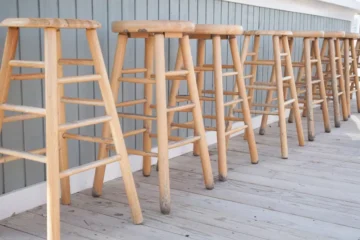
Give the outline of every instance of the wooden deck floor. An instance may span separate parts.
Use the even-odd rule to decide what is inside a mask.
[[[289,160],[280,160],[279,136],[277,124],[270,125],[265,136],[256,135],[261,162],[257,165],[250,164],[247,146],[240,135],[231,140],[228,156],[229,166],[229,178],[227,182],[217,182],[214,191],[205,190],[203,185],[199,159],[190,154],[171,160],[172,213],[168,216],[161,215],[159,211],[157,180],[156,170],[150,178],[144,178],[140,172],[134,173],[145,220],[144,225],[132,226],[121,179],[106,183],[103,198],[92,198],[89,190],[72,195],[72,206],[61,206],[62,239],[90,239],[94,240],[137,239],[232,239],[236,240],[249,239],[337,239],[360,240],[360,114],[354,114],[349,122],[343,122],[340,129],[332,128],[332,134],[324,133],[319,109],[315,109],[316,113],[316,142],[307,142],[305,147],[299,147],[297,143],[294,124],[289,124]],[[0,239],[23,240],[34,240],[46,238],[45,206],[33,210],[17,215],[0,222]],[[216,148],[211,148],[211,156],[215,173],[216,171]],[[304,126],[307,119],[303,118]]]

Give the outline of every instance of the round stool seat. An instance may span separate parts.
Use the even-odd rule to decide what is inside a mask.
[[[345,32],[343,31],[336,31],[332,32],[325,32],[324,37],[325,38],[340,38],[345,37]]]
[[[293,31],[293,37],[311,38],[317,38],[322,37],[320,38],[324,37],[325,32],[323,31]]]
[[[245,30],[244,35],[262,35],[279,36],[291,36],[294,34],[290,31],[280,31],[264,30],[253,30],[251,31],[246,31]]]
[[[112,31],[118,33],[136,33],[140,32],[149,33],[160,33],[164,32],[169,33],[175,33],[194,32],[196,26],[192,22],[188,21],[182,21],[160,20],[134,20],[130,21],[116,21],[112,22]]]
[[[356,33],[345,33],[345,38],[354,39],[359,39],[360,38],[360,34]]]
[[[11,27],[34,28],[83,28],[90,29],[99,28],[102,26],[99,22],[92,20],[67,19],[53,18],[7,18],[0,23],[0,26]]]
[[[213,24],[196,24],[195,27],[195,34],[205,34],[224,35],[240,35],[244,33],[242,26],[238,25],[231,25]]]

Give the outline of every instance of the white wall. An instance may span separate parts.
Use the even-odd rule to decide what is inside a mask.
[[[360,4],[355,0],[250,0],[226,0],[228,1],[241,3],[270,8],[275,9],[284,10],[293,12],[297,12],[326,17],[334,18],[351,21],[354,21],[354,17],[356,13],[360,12]]]

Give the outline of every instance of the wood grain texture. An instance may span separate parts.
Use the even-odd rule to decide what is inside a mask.
[[[193,162],[197,159],[191,153],[177,158],[170,162],[170,173],[172,192],[172,212],[170,216],[162,215],[158,210],[158,174],[155,170],[150,177],[144,178],[141,171],[134,174],[145,220],[143,225],[134,226],[131,222],[131,213],[129,209],[124,186],[119,179],[104,184],[104,193],[101,198],[93,198],[91,189],[72,195],[72,206],[61,206],[61,234],[66,239],[89,239],[93,240],[140,239],[223,239],[287,239],[291,240],[314,239],[352,239],[357,240],[360,235],[360,191],[358,187],[360,182],[359,157],[360,130],[356,124],[355,119],[360,118],[360,114],[355,111],[349,121],[343,123],[341,128],[332,129],[332,134],[323,133],[322,113],[319,108],[314,108],[314,116],[317,141],[307,143],[305,148],[298,147],[295,124],[288,124],[290,159],[285,161],[278,158],[278,123],[268,126],[268,136],[256,136],[259,150],[259,164],[253,166],[249,161],[250,157],[248,147],[241,136],[233,138],[229,141],[228,163],[229,173],[227,182],[216,182],[215,187],[212,191],[204,190],[201,167]],[[45,205],[27,212],[17,215],[0,222],[0,237],[6,239],[45,239]],[[212,167],[217,167],[217,150],[214,146],[210,150]],[[352,102],[352,109],[356,110],[355,98]]]

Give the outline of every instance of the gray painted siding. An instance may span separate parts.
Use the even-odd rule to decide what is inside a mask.
[[[114,51],[116,44],[116,35],[111,32],[111,22],[115,20],[136,19],[157,19],[190,20],[196,23],[207,23],[240,24],[246,29],[306,30],[350,30],[350,22],[341,20],[264,8],[218,0],[89,0],[0,0],[1,4],[0,13],[0,19],[11,17],[50,17],[96,19],[101,22],[102,27],[98,32],[106,64],[110,73],[113,63]],[[44,143],[44,121],[38,119],[24,122],[5,124],[0,140],[1,146],[20,150],[28,150],[42,147]],[[0,165],[0,193],[5,193],[40,182],[45,180],[45,168],[42,164],[21,160]],[[12,82],[9,102],[15,104],[23,104],[35,106],[44,106],[42,80],[25,82],[16,81]],[[17,54],[17,58],[39,60],[43,59],[43,32],[35,29],[22,29]],[[64,30],[62,37],[64,49],[62,54],[67,58],[85,58],[90,57],[83,30]],[[97,149],[96,144],[69,140],[69,159],[71,167],[95,160]],[[132,39],[129,43],[126,55],[125,67],[144,67],[143,54],[144,41]],[[72,97],[100,98],[98,86],[91,83],[66,85],[65,94]],[[103,109],[86,106],[68,105],[66,110],[68,121],[72,121],[102,115]],[[143,86],[124,83],[121,87],[119,100],[128,100],[143,97]],[[166,65],[168,69],[174,66],[177,49],[177,40],[168,40],[166,44],[167,61]],[[271,38],[266,37],[261,40],[261,58],[272,58]],[[65,68],[65,76],[93,73],[92,68],[71,66]],[[121,120],[123,131],[129,131],[142,126],[142,121]],[[101,126],[96,126],[75,130],[76,133],[101,135]],[[142,148],[142,135],[126,139],[127,145],[132,148]],[[228,47],[224,41],[222,48],[222,60],[224,64],[232,62]],[[268,67],[259,67],[258,72],[259,79],[266,80],[270,78],[270,71]],[[175,120],[183,122],[191,119],[191,115],[184,113],[175,115]],[[204,104],[204,113],[209,114],[214,112],[214,103],[208,102]],[[206,45],[206,63],[211,63],[211,44],[209,41]],[[296,40],[294,58],[300,59],[301,54],[300,41]],[[125,112],[143,113],[142,106],[124,108]],[[0,46],[4,45],[6,29],[0,28]],[[183,136],[192,134],[190,130],[179,130],[178,135]],[[262,93],[257,93],[256,100],[262,102],[266,96]],[[230,79],[224,85],[226,89],[231,89],[234,82]],[[205,89],[212,89],[214,84],[210,81],[206,81]],[[21,69],[22,73],[36,72],[40,70]],[[192,51],[195,57],[196,49],[196,43],[192,41]],[[186,93],[186,86],[182,85],[179,93]],[[206,125],[215,125],[214,121],[206,119]],[[205,79],[211,79],[213,74],[206,72]],[[239,44],[244,39],[240,37]]]

